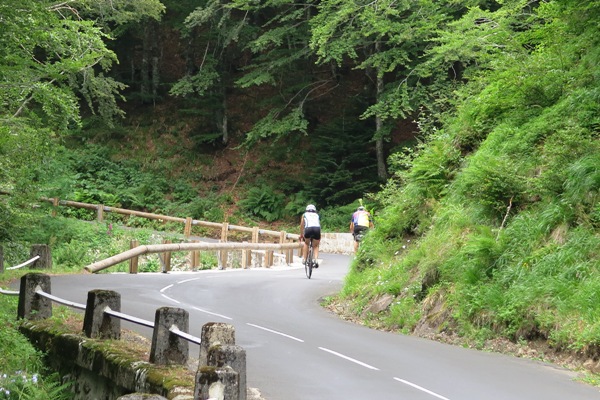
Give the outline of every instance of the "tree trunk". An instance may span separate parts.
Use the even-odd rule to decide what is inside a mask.
[[[383,119],[379,116],[375,116],[376,127],[376,131],[375,135],[376,139],[376,149],[377,165],[378,177],[383,180],[387,179],[387,173],[385,159],[384,148]],[[376,101],[378,102],[384,90],[384,84],[383,77],[377,72],[376,81]],[[375,45],[375,51],[378,53],[380,50],[380,43],[378,40]]]
[[[378,177],[383,180],[387,179],[387,173],[385,161],[383,133],[382,134],[383,126],[383,122],[381,117],[376,116],[375,120],[376,124],[376,149],[377,165]],[[383,79],[379,77],[377,79],[377,99],[383,90]]]
[[[222,105],[223,107],[222,124],[221,122],[222,140],[223,144],[227,144],[229,139],[228,126],[228,118],[227,103],[227,99],[225,93],[223,96],[223,101]]]
[[[143,50],[142,59],[141,82],[141,93],[143,101],[146,102],[149,100],[155,101],[158,95],[158,88],[160,83],[159,56],[159,26],[157,21],[147,21],[144,27]]]

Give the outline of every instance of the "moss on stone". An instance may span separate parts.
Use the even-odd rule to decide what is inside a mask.
[[[22,321],[20,325],[21,332],[39,349],[48,355],[47,359],[50,367],[64,373],[79,369],[85,369],[119,387],[123,387],[124,391],[136,392],[139,388],[168,397],[170,393],[193,392],[195,383],[195,374],[185,366],[158,366],[148,362],[149,345],[144,347],[144,339],[134,343],[122,340],[104,340],[87,338],[81,331],[76,331],[70,326],[57,324],[54,320],[41,320],[34,323],[29,321]]]

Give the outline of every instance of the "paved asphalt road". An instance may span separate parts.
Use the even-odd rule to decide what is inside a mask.
[[[574,374],[546,364],[442,344],[414,337],[376,331],[341,320],[319,306],[319,299],[340,289],[350,261],[348,256],[323,254],[324,262],[309,281],[299,267],[282,267],[270,269],[232,270],[160,274],[103,274],[53,277],[51,283],[53,294],[85,305],[88,290],[107,289],[118,291],[122,297],[122,312],[154,322],[155,309],[164,306],[182,307],[190,313],[190,333],[199,337],[202,325],[208,322],[225,322],[236,326],[236,343],[247,349],[248,385],[259,389],[266,400],[370,400],[374,399],[435,400],[600,400],[600,390],[575,381]],[[122,327],[134,329],[149,337],[151,330],[123,322]],[[198,346],[190,345],[191,357],[198,357]]]

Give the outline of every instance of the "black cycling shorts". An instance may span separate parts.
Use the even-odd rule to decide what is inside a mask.
[[[357,225],[355,225],[353,235],[355,240],[356,240],[356,236],[360,233],[361,233],[364,235],[368,231],[368,227]]]
[[[321,238],[321,231],[320,227],[309,227],[305,229],[304,233],[304,237],[308,239],[320,240]]]

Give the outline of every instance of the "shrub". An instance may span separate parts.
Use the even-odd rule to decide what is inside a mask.
[[[284,215],[285,205],[285,198],[283,194],[277,193],[271,188],[267,186],[263,186],[261,187],[254,187],[249,190],[246,198],[240,201],[239,204],[245,211],[251,215],[264,219],[268,222],[272,222],[279,219]]]

